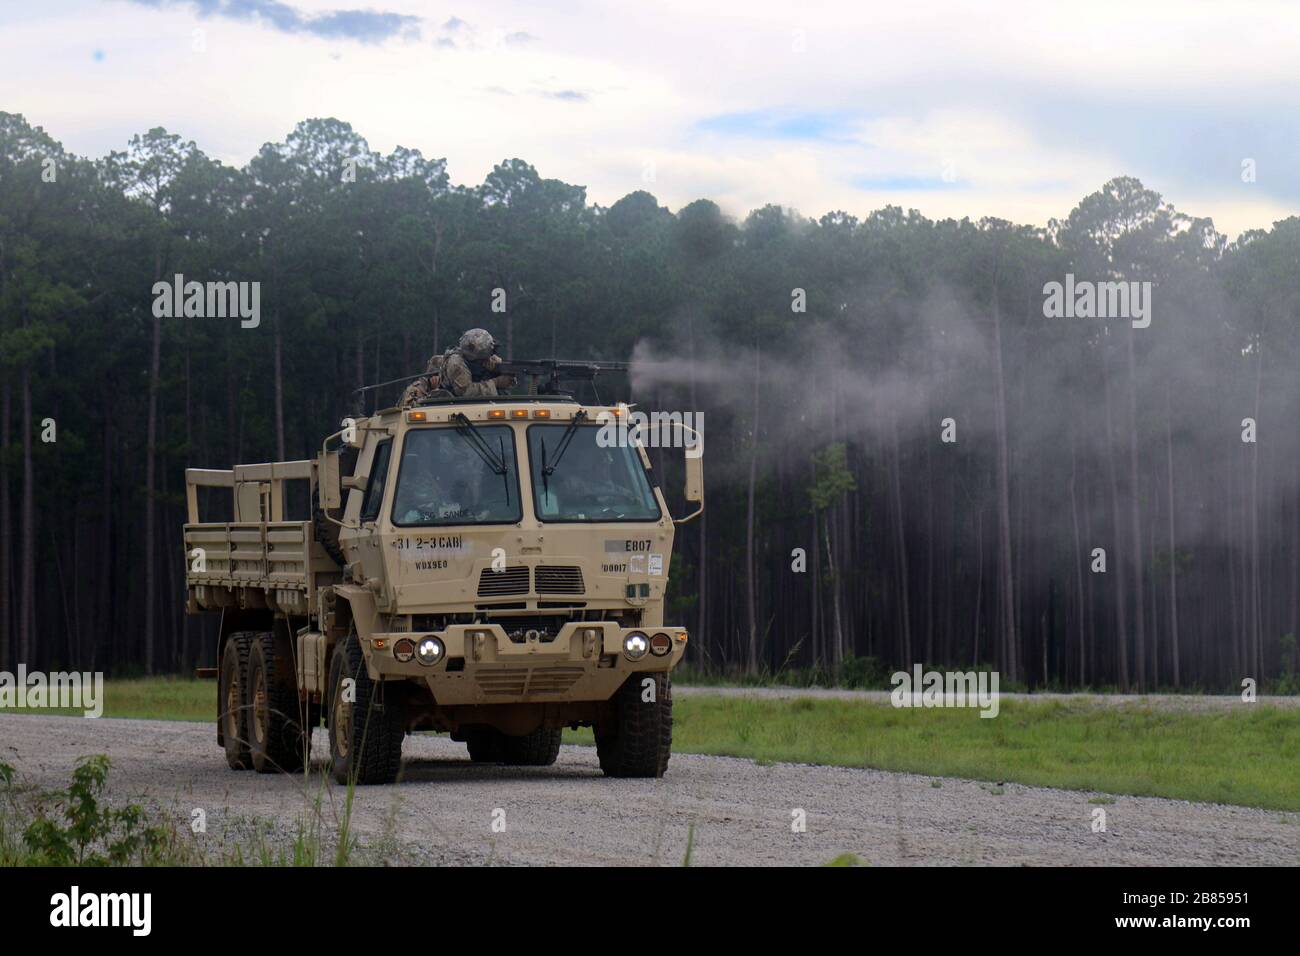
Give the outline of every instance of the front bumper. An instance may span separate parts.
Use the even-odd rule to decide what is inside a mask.
[[[631,674],[668,672],[683,658],[688,634],[683,628],[622,628],[611,622],[572,622],[564,626],[552,641],[529,640],[513,643],[499,624],[454,625],[442,631],[374,633],[362,643],[371,676],[377,679],[418,679],[425,680],[439,705],[583,701],[607,701]],[[416,642],[429,635],[439,638],[446,650],[434,665],[397,661],[393,647],[404,638]],[[624,637],[636,631],[649,636],[666,633],[671,640],[671,651],[661,657],[648,652],[635,662],[624,655]]]

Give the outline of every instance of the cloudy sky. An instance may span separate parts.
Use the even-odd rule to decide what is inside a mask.
[[[752,0],[597,2],[586,0],[380,0],[362,7],[354,0],[0,0],[0,109],[22,113],[78,154],[99,156],[155,124],[182,134],[225,163],[242,164],[266,141],[281,141],[299,119],[331,115],[347,121],[379,151],[401,144],[447,160],[453,182],[475,185],[502,158],[523,157],[544,175],[587,186],[591,200],[606,205],[641,187],[674,209],[698,197],[712,198],[735,216],[772,201],[814,217],[838,208],[859,215],[888,204],[917,208],[930,217],[991,215],[1036,225],[1067,214],[1080,198],[1117,174],[1135,175],[1186,212],[1209,216],[1230,236],[1300,212],[1300,3],[1126,0],[881,3],[871,0],[775,4]],[[1253,160],[1255,182],[1242,182],[1246,160]]]

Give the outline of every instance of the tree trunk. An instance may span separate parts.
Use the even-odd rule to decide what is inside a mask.
[[[824,657],[821,638],[820,610],[821,604],[821,545],[820,514],[814,506],[812,510],[811,547],[812,577],[810,589],[811,595],[811,636],[813,665],[816,670],[822,668]],[[810,488],[815,487],[817,482],[815,460],[810,454],[809,458],[810,476]]]
[[[98,596],[99,622],[112,622],[115,618],[113,604],[115,563],[112,559],[114,553],[112,532],[113,490],[113,407],[110,396],[106,396],[103,412],[103,465],[101,482],[100,506],[102,510],[100,536],[100,553],[109,557],[98,576]],[[94,669],[99,643],[91,643],[90,669]],[[111,626],[106,636],[111,641],[113,636]]]
[[[975,603],[973,622],[974,626],[972,660],[972,666],[979,666],[982,603],[984,584],[984,551],[983,528],[983,509],[976,508],[976,543],[977,565]]]
[[[358,327],[356,335],[355,356],[355,372],[356,388],[360,389],[365,385],[364,358],[364,333],[362,329]],[[354,411],[360,412],[363,406],[359,405]],[[364,398],[360,398],[359,402],[364,402]]]
[[[161,321],[156,315],[153,319],[147,427],[144,534],[145,538],[144,558],[145,596],[144,619],[144,664],[147,675],[154,672],[154,651],[156,632],[156,615],[157,586],[155,560],[155,533],[156,517],[155,494],[161,337]]]
[[[834,671],[838,672],[843,662],[843,642],[841,613],[839,597],[834,585],[838,578],[838,571],[831,532],[832,523],[830,509],[825,512],[824,523],[826,530],[826,551],[829,576],[832,583],[832,624],[830,636],[831,643],[830,654],[830,666]]]
[[[708,553],[707,520],[708,516],[707,510],[702,512],[697,520],[698,524],[697,606],[698,610],[697,639],[708,636],[707,599],[707,575]],[[697,400],[695,366],[691,362],[690,369],[690,393],[692,410],[699,411],[699,406]],[[688,319],[692,354],[694,354],[694,326],[692,317]]]
[[[30,368],[24,364],[22,373],[23,429],[23,467],[21,571],[20,590],[19,650],[18,661],[32,667],[39,663],[34,660],[35,596],[35,549],[34,474],[32,454],[32,418]]]
[[[1137,686],[1140,691],[1147,690],[1146,671],[1147,659],[1142,537],[1139,492],[1140,494],[1136,402],[1137,385],[1134,338],[1137,330],[1130,328],[1126,337],[1129,385],[1129,489],[1133,583],[1135,591],[1135,649]]]
[[[1007,428],[1006,389],[1002,350],[1000,311],[995,280],[992,306],[994,335],[995,411],[997,450],[998,537],[999,545],[999,579],[1003,618],[1002,639],[1002,665],[1011,681],[1019,680],[1019,660],[1010,522],[1009,459]]]
[[[10,479],[7,454],[11,439],[11,383],[7,377],[3,383],[0,401],[0,653],[3,657],[0,669],[8,669],[18,661],[18,652],[16,641],[16,630],[13,626],[12,574],[13,564],[13,534],[10,493]]]
[[[1262,613],[1260,576],[1259,501],[1260,492],[1259,471],[1260,445],[1256,434],[1257,441],[1250,446],[1251,490],[1250,532],[1251,552],[1251,574],[1249,596],[1251,615],[1250,646],[1251,650],[1250,669],[1258,681],[1264,677],[1261,617]],[[1256,344],[1257,358],[1253,416],[1258,430],[1259,425],[1263,356],[1264,355],[1262,328]]]
[[[1166,391],[1166,411],[1165,434],[1166,442],[1168,533],[1169,565],[1169,625],[1173,684],[1175,688],[1181,687],[1178,611],[1178,597],[1175,494],[1171,422],[1171,407],[1168,385]]]
[[[759,354],[756,350],[753,386],[753,406],[751,455],[749,464],[746,523],[746,600],[748,639],[747,672],[753,674],[757,672],[757,638],[755,568],[755,500],[757,473],[759,418],[758,398],[760,377],[759,373],[760,363]]]
[[[1106,455],[1111,495],[1112,524],[1114,536],[1106,550],[1112,558],[1113,567],[1108,567],[1107,572],[1116,583],[1112,589],[1115,595],[1117,624],[1116,645],[1120,687],[1126,691],[1130,689],[1128,661],[1128,629],[1126,596],[1121,570],[1119,536],[1121,525],[1119,490],[1114,455],[1112,409],[1108,375],[1103,375],[1103,387],[1106,423]]]
[[[276,436],[276,454],[278,462],[286,460],[286,451],[284,413],[283,389],[282,350],[282,337],[280,319],[277,311],[275,322],[274,342],[273,349],[274,373],[274,409]]]
[[[226,363],[226,413],[225,417],[226,435],[226,458],[230,465],[238,463],[238,416],[239,400],[236,370],[236,358],[234,352],[234,334],[227,330],[226,337],[227,350]]]
[[[1086,608],[1084,594],[1084,548],[1080,536],[1079,513],[1076,489],[1077,477],[1077,452],[1073,431],[1071,437],[1071,474],[1069,486],[1076,570],[1077,623],[1079,656],[1077,681],[1080,688],[1086,684]]]

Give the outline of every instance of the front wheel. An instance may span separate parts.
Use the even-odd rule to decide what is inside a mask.
[[[341,784],[352,782],[363,785],[393,783],[400,770],[402,745],[405,733],[404,685],[392,682],[382,688],[382,702],[378,683],[370,678],[356,634],[351,634],[337,645],[331,659],[329,686],[330,690],[329,733],[333,777]]]
[[[657,778],[665,774],[671,751],[672,721],[671,679],[667,673],[651,674],[632,674],[609,701],[605,713],[595,727],[596,748],[601,769],[608,777]]]

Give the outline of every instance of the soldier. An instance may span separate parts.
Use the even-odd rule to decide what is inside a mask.
[[[445,355],[435,355],[430,358],[422,375],[414,380],[408,385],[403,393],[399,404],[403,407],[409,407],[434,394],[440,388],[440,375],[445,358]]]
[[[496,345],[490,333],[480,328],[473,328],[464,333],[457,346],[441,356],[435,356],[430,359],[424,375],[410,384],[402,398],[403,406],[413,404],[441,389],[456,397],[489,397],[498,395],[498,388],[506,388],[515,384],[514,376],[492,374],[502,361],[495,353]]]

